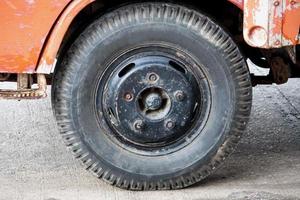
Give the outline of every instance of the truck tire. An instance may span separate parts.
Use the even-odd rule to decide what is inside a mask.
[[[248,69],[245,61],[235,43],[223,29],[208,17],[200,12],[180,5],[165,3],[139,3],[122,7],[102,16],[96,20],[82,33],[69,50],[54,75],[52,102],[59,129],[66,144],[87,169],[103,180],[118,187],[131,190],[147,190],[178,189],[186,187],[198,182],[212,173],[235,148],[248,122],[252,101],[252,88]]]

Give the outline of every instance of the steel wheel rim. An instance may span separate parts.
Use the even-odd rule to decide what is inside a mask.
[[[106,66],[106,70],[101,76],[95,94],[96,100],[95,109],[97,113],[99,124],[107,130],[106,134],[114,143],[127,150],[138,154],[154,156],[168,154],[185,147],[195,139],[201,132],[205,125],[210,112],[211,102],[211,95],[209,82],[207,80],[205,73],[202,69],[201,64],[194,59],[189,54],[173,45],[151,44],[147,44],[124,51],[110,60]],[[154,115],[149,117],[145,113],[141,111],[140,99],[145,99],[144,94],[149,92],[152,98],[156,99],[157,95],[161,97],[161,100],[169,101],[170,106],[165,106],[163,110],[163,115],[158,117]],[[161,84],[166,78],[162,75],[162,71],[182,79],[186,83],[185,87],[178,89],[178,86],[171,91],[168,87]],[[127,79],[132,79],[135,73],[139,73],[142,72],[141,79],[146,81],[134,92],[123,89],[122,84],[126,85]],[[132,110],[138,114],[133,117],[127,114],[127,127],[121,126],[126,120],[122,115],[120,101],[124,104],[131,104]],[[149,132],[149,120],[153,122],[157,122],[165,129],[161,138],[157,134]],[[182,124],[183,118],[178,117],[183,112],[178,112],[178,104],[184,105],[187,111],[192,114],[188,115]],[[156,105],[154,100],[154,107],[149,106],[156,111]],[[177,117],[171,115],[177,112]],[[112,86],[113,82],[118,86]],[[192,90],[192,95],[188,94]],[[166,103],[161,102],[161,104],[166,105]],[[161,70],[165,67],[165,71]]]

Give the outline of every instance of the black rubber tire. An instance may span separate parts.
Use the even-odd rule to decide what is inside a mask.
[[[166,3],[140,3],[119,8],[99,18],[84,31],[72,46],[55,72],[52,95],[52,102],[56,119],[62,136],[66,144],[87,169],[108,183],[124,189],[143,190],[180,189],[191,185],[203,179],[209,175],[231,154],[245,129],[251,112],[252,96],[252,88],[248,68],[244,59],[236,45],[227,33],[218,25],[208,17],[198,11],[178,5]],[[203,68],[206,72],[210,84],[212,96],[212,108],[205,129],[198,138],[193,141],[185,148],[167,155],[156,157],[152,157],[135,154],[114,146],[95,124],[95,114],[87,115],[93,108],[88,104],[92,98],[91,89],[96,84],[95,75],[104,71],[102,64],[92,65],[93,60],[103,60],[118,48],[146,40],[158,40],[172,42],[187,50],[201,61]]]

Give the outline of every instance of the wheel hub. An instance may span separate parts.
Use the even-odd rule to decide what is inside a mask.
[[[145,97],[144,103],[144,107],[148,110],[152,111],[159,110],[157,109],[161,108],[162,104],[162,99],[160,95],[160,94],[152,92],[153,93],[151,93]]]
[[[185,134],[188,129],[192,126],[196,108],[199,103],[199,96],[195,89],[195,81],[185,68],[175,61],[165,56],[138,56],[117,65],[116,70],[110,77],[105,88],[109,88],[104,95],[103,103],[107,108],[106,110],[108,123],[118,136],[132,143],[144,146],[152,146],[166,144],[179,138]]]

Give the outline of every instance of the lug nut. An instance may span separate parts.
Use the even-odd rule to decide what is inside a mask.
[[[149,74],[149,78],[148,76],[149,81],[154,82],[158,80],[158,75],[154,73]]]
[[[175,94],[175,98],[179,101],[183,101],[185,97],[185,95],[183,91],[177,91]]]
[[[174,128],[175,126],[175,122],[171,121],[173,120],[168,120],[170,121],[167,121],[165,127],[166,125],[166,128],[170,130]]]
[[[143,121],[141,120],[136,120],[134,123],[134,129],[137,131],[143,130],[142,129],[144,125]]]
[[[130,101],[132,101],[133,97],[134,96],[130,93],[125,93],[124,98],[125,100],[129,102]]]

